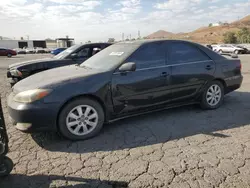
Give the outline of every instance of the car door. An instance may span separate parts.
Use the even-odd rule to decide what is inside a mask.
[[[6,49],[4,49],[0,48],[0,56],[6,56],[7,54]]]
[[[136,70],[133,72],[120,73],[119,71],[114,72],[112,79],[112,93],[114,109],[115,113],[125,113],[143,108],[148,107],[159,104],[166,103],[170,101],[171,92],[169,89],[169,80],[170,68],[166,66],[166,50],[163,42],[157,42],[153,43],[149,43],[142,46],[131,55],[124,63],[129,62],[134,62],[136,65]]]
[[[231,45],[225,45],[226,47],[226,52],[229,53],[233,52],[233,46]]]
[[[206,54],[193,44],[184,42],[172,42],[168,47],[168,51],[169,63],[171,66],[171,76],[170,81],[172,93],[172,102],[179,102],[186,101],[195,97],[200,89],[205,84],[209,81],[213,79],[213,75],[215,71],[215,65],[213,61]]]

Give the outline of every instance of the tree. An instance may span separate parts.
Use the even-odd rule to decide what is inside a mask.
[[[236,37],[234,32],[228,32],[224,34],[224,43],[231,44],[237,43],[237,37]]]
[[[211,23],[209,23],[209,27],[212,27],[214,25]]]
[[[249,36],[250,38],[250,32],[248,28],[242,28],[241,30],[236,33],[238,43],[250,43]]]

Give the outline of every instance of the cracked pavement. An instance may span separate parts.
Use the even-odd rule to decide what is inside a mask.
[[[229,188],[233,187],[242,188],[250,187],[250,60],[250,56],[241,56],[243,68],[244,83],[240,89],[226,96],[224,104],[220,109],[212,111],[203,111],[197,106],[189,106],[148,114],[119,121],[105,126],[101,133],[97,137],[84,141],[72,142],[64,139],[55,133],[48,132],[29,134],[25,134],[15,129],[8,116],[6,106],[6,98],[11,90],[6,78],[6,70],[1,67],[5,63],[16,62],[15,58],[10,60],[0,59],[0,67],[1,91],[5,116],[10,142],[10,151],[8,155],[13,161],[15,165],[11,175],[0,180],[0,188],[21,188],[38,187],[42,188],[57,187],[142,187],[196,188]],[[32,57],[41,58],[41,54],[34,56],[20,56],[24,59]]]

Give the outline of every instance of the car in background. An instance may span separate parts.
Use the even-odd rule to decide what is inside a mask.
[[[46,50],[43,48],[36,48],[35,51],[35,53],[40,53],[41,54],[46,53]]]
[[[25,50],[27,55],[28,54],[34,54],[35,53],[35,49],[33,48],[27,48]]]
[[[1,48],[0,46],[0,56],[5,56],[10,57],[18,55],[17,54],[17,52],[11,49],[5,48]]]
[[[16,49],[12,49],[18,53],[16,54],[27,54],[26,49],[18,48],[14,48]]]
[[[206,47],[212,50],[213,50],[213,49],[212,45],[207,44],[206,46],[205,44]]]
[[[46,54],[47,53],[51,53],[51,49],[48,48],[44,48]]]
[[[29,132],[44,130],[52,130],[60,132],[65,137],[72,140],[81,140],[90,138],[98,134],[102,128],[103,124],[127,117],[164,109],[174,107],[199,103],[202,108],[211,110],[219,108],[222,104],[225,95],[239,88],[243,79],[241,72],[241,63],[239,59],[228,59],[213,51],[201,45],[185,41],[175,40],[140,40],[142,41],[124,42],[115,44],[101,51],[97,54],[89,59],[79,66],[70,66],[54,69],[37,74],[23,80],[15,85],[8,99],[8,110],[10,115],[16,123],[16,128],[22,131]]]
[[[99,51],[95,49],[97,49],[101,50],[111,45],[111,43],[92,43],[88,44],[75,45],[71,47],[57,55],[50,58],[46,58],[33,60],[29,61],[21,62],[10,65],[7,71],[7,77],[12,79],[10,80],[12,85],[21,80],[29,76],[42,71],[46,70],[63,66],[71,65],[76,64],[80,64],[98,52]]]
[[[56,55],[67,49],[68,48],[58,48],[53,50],[50,52],[50,53],[54,55]]]
[[[240,54],[244,52],[244,49],[240,47],[234,46],[236,45],[226,44],[223,44],[219,45],[215,45],[213,48],[213,50],[221,54],[225,53],[229,53]]]
[[[242,53],[240,54],[248,54],[249,52],[249,51],[246,47],[239,45],[235,45],[236,47],[241,48],[244,50],[240,52]]]

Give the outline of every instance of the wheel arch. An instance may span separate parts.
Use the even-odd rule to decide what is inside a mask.
[[[218,81],[222,83],[224,87],[225,90],[227,87],[225,80],[224,80],[220,78],[217,78],[212,81]]]
[[[104,114],[104,119],[105,117],[104,121],[106,121],[107,116],[105,115],[107,115],[105,105],[103,101],[98,97],[96,95],[88,94],[81,94],[83,95],[78,95],[70,98],[66,101],[64,103],[60,108],[60,110],[58,112],[56,120],[56,126],[58,130],[58,125],[59,117],[61,113],[61,112],[66,105],[75,100],[82,98],[88,98],[92,100],[94,100],[100,104],[103,110]]]

